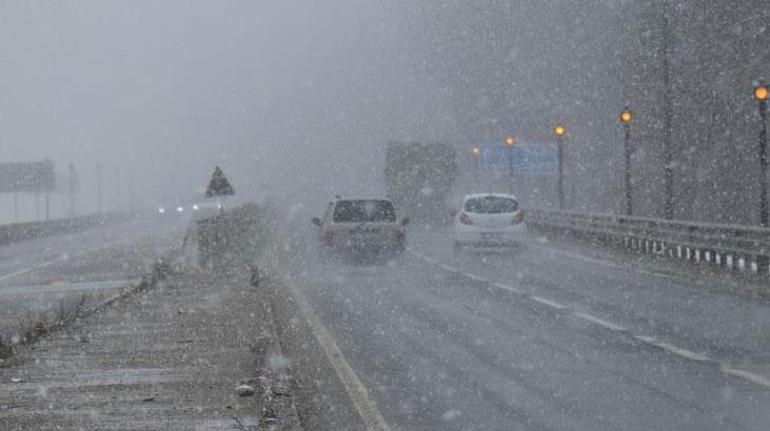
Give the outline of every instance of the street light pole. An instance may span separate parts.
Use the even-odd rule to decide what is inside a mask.
[[[768,86],[761,80],[755,83],[754,92],[754,97],[758,102],[758,106],[761,123],[759,136],[760,184],[760,225],[766,228],[768,224],[767,175],[767,110]],[[767,275],[770,265],[770,259],[766,256],[760,254],[757,258],[757,269],[758,273]]]
[[[563,137],[566,132],[565,127],[558,125],[554,128],[554,132],[557,137],[557,154],[558,172],[557,183],[558,205],[559,210],[563,210],[564,206],[563,179]]]
[[[759,81],[755,86],[754,91],[754,96],[758,103],[759,112],[761,123],[759,136],[760,184],[760,225],[764,227],[768,226],[768,211],[767,188],[767,113],[768,86],[763,81]]]
[[[514,190],[514,178],[513,173],[514,175],[513,160],[513,148],[515,143],[515,139],[512,135],[508,135],[505,142],[507,147],[509,148],[508,153],[508,159],[509,181],[510,193],[513,194]]]
[[[631,216],[632,214],[632,202],[631,179],[631,150],[630,141],[631,137],[630,130],[630,123],[633,118],[633,114],[626,106],[620,114],[620,120],[624,127],[624,148],[625,170],[625,191],[626,211],[626,215]]]
[[[480,150],[478,146],[474,144],[471,149],[472,155],[474,162],[474,179],[477,190],[478,188],[478,182],[479,184],[478,175],[478,171],[479,167],[478,162],[478,157],[480,153]]]

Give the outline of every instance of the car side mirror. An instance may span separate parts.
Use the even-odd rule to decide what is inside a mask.
[[[314,217],[311,219],[311,223],[316,226],[319,227],[321,227],[321,223],[322,225],[320,218],[316,217]]]
[[[409,217],[403,217],[401,221],[401,225],[404,226],[408,225],[410,221]]]

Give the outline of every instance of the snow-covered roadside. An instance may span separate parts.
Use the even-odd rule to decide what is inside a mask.
[[[24,360],[21,365],[0,370],[0,423],[9,429],[232,429],[269,426],[273,429],[297,429],[299,425],[291,396],[285,396],[285,362],[280,355],[266,289],[251,286],[247,272],[215,273],[188,268],[183,272],[110,307],[95,313],[69,328],[53,335],[20,354]],[[244,383],[255,388],[254,396],[239,396],[235,389]],[[281,396],[273,395],[276,385],[280,386]]]

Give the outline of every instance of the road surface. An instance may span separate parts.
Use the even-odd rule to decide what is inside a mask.
[[[70,234],[54,236],[0,247],[0,332],[10,336],[17,330],[20,320],[35,318],[39,313],[55,312],[61,303],[73,305],[85,297],[89,303],[94,303],[120,289],[131,286],[147,273],[154,260],[168,250],[171,241],[178,239],[182,225],[178,219],[149,218],[116,223]]]
[[[358,400],[358,406],[384,420],[383,429],[446,430],[484,429],[489,430],[636,430],[667,429],[688,430],[767,429],[770,422],[770,380],[767,372],[770,361],[770,310],[768,306],[724,292],[710,280],[691,281],[626,266],[622,260],[592,257],[578,248],[543,243],[533,236],[522,248],[507,252],[470,252],[454,257],[447,232],[411,230],[410,251],[404,258],[387,265],[318,264],[307,242],[313,232],[296,229],[289,255],[294,257],[292,281],[329,337],[321,337],[321,342],[335,345],[326,349],[327,356],[341,355],[343,365],[334,368],[344,381],[347,371],[355,374],[347,388],[351,399],[368,392],[368,400]]]
[[[770,422],[770,306],[731,292],[723,279],[664,275],[615,256],[575,246],[549,243],[533,236],[520,248],[508,251],[472,251],[454,256],[448,232],[410,228],[408,253],[397,261],[380,265],[316,262],[312,227],[289,226],[280,245],[286,286],[294,301],[284,300],[288,291],[277,290],[272,296],[278,316],[280,342],[297,378],[297,407],[305,425],[321,429],[426,430],[646,430],[654,429],[709,430],[765,430]],[[178,231],[176,224],[155,219],[10,246],[0,250],[0,301],[23,294],[48,295],[95,286],[114,286],[139,275]],[[307,325],[309,337],[296,329]]]

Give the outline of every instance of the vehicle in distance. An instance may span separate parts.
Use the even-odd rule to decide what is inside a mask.
[[[362,256],[386,258],[398,257],[405,250],[405,227],[408,223],[408,218],[401,216],[391,201],[386,199],[336,199],[328,204],[326,211],[322,218],[314,217],[311,222],[318,227],[320,252],[320,259],[325,260],[333,255]]]
[[[392,200],[398,207],[406,211],[416,222],[431,224],[449,224],[452,214],[450,201],[457,172],[456,151],[451,145],[444,143],[390,142],[387,146],[384,175],[387,198]]]
[[[524,211],[519,208],[518,200],[512,195],[496,193],[487,193],[483,194],[469,194],[463,198],[461,207],[454,219],[454,250],[459,251],[466,246],[514,246],[520,243],[525,233]]]

